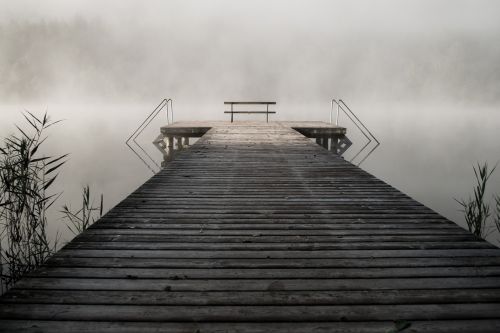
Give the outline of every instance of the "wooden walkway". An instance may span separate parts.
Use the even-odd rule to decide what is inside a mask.
[[[388,332],[395,327],[394,321],[404,320],[412,325],[401,332],[500,332],[500,250],[476,238],[451,222],[378,179],[343,160],[282,123],[222,123],[210,129],[194,146],[177,154],[176,159],[117,206],[91,228],[71,242],[40,269],[20,282],[0,300],[0,332],[7,332],[253,332]]]

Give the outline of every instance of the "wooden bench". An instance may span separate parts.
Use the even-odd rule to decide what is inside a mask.
[[[231,110],[229,111],[224,111],[224,114],[225,113],[231,114],[231,122],[233,122],[234,116],[234,114],[266,114],[266,122],[268,122],[269,118],[269,114],[276,114],[276,111],[269,111],[269,105],[276,105],[276,102],[260,102],[256,101],[250,102],[243,102],[239,101],[241,102],[224,102],[225,105],[231,105]],[[266,111],[234,111],[234,105],[266,105]]]

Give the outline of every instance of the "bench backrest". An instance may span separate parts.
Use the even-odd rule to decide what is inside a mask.
[[[266,115],[266,122],[268,122],[269,118],[269,114],[274,114],[277,112],[275,111],[270,111],[269,109],[269,105],[276,105],[276,102],[253,101],[252,101],[227,101],[223,103],[226,105],[231,105],[231,109],[230,111],[226,111],[223,113],[230,113],[231,115],[231,122],[233,122],[235,112],[236,113],[257,114],[261,114],[265,113]],[[234,105],[266,105],[266,111],[234,111]]]

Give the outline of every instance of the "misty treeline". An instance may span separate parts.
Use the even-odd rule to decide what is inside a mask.
[[[60,121],[51,121],[46,113],[40,118],[26,111],[24,115],[26,126],[16,126],[17,131],[3,140],[0,144],[0,285],[0,292],[4,292],[23,276],[43,264],[58,248],[58,236],[51,240],[47,230],[48,226],[47,211],[55,205],[62,193],[51,193],[52,185],[56,182],[58,175],[68,158],[67,154],[56,156],[48,156],[43,154],[43,144],[48,138],[46,132]],[[96,220],[97,214],[102,215],[103,200],[101,195],[100,206],[95,206],[90,194],[90,188],[86,185],[83,190],[83,201],[82,208],[75,211],[66,205],[62,208],[61,212],[66,219],[68,228],[76,235],[80,233]]]
[[[461,207],[461,210],[464,214],[465,221],[470,232],[476,236],[484,239],[493,233],[500,234],[500,192],[492,194],[490,197],[487,192],[488,183],[495,170],[497,165],[491,168],[486,161],[485,163],[477,165],[473,167],[475,182],[473,189],[473,193],[465,199],[455,199]],[[500,241],[500,239],[495,240]]]
[[[485,103],[497,102],[500,98],[500,45],[497,41],[497,32],[479,33],[431,29],[432,33],[413,33],[395,28],[390,31],[380,31],[361,25],[355,30],[337,30],[333,21],[330,30],[317,30],[312,24],[308,32],[289,24],[281,28],[253,30],[249,32],[246,27],[226,21],[228,18],[221,14],[190,22],[190,29],[186,29],[186,22],[169,14],[161,24],[151,24],[145,19],[136,24],[110,22],[101,18],[77,18],[54,20],[13,20],[0,22],[0,101],[10,103],[62,98],[66,101],[71,98],[111,101],[115,103],[120,99],[137,101],[162,95],[164,91],[181,92],[188,89],[188,94],[199,99],[216,92],[226,96],[244,93],[247,97],[266,92],[276,96],[301,96],[305,89],[322,100],[331,97],[332,92],[348,92],[353,95],[399,98],[450,98]]]

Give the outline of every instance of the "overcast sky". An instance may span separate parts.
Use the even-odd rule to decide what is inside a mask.
[[[326,100],[333,95],[370,99],[408,99],[425,97],[431,99],[466,99],[484,103],[497,102],[500,96],[500,1],[309,1],[123,1],[58,0],[44,1],[0,0],[0,99],[1,103],[70,101],[115,103],[119,101],[138,102],[169,96],[179,99],[208,100],[269,98],[299,100]]]

